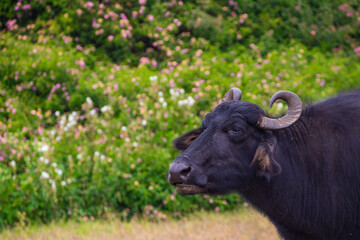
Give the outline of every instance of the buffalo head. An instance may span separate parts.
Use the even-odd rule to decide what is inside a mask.
[[[241,91],[234,87],[225,96],[221,104],[216,107],[214,111],[206,115],[200,128],[191,131],[178,138],[174,142],[174,146],[183,152],[178,156],[170,166],[168,178],[169,182],[174,185],[181,194],[198,194],[202,193],[215,194],[226,194],[232,192],[238,192],[245,188],[252,181],[270,181],[272,177],[281,173],[281,167],[274,157],[274,152],[277,146],[273,131],[285,128],[297,121],[302,111],[302,104],[300,99],[293,93],[286,91],[280,91],[273,96],[270,102],[270,107],[278,99],[283,99],[288,105],[288,111],[286,115],[279,119],[268,118],[263,110],[255,104],[241,100]]]

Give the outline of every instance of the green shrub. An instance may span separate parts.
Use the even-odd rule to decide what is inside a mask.
[[[0,27],[10,32],[15,36],[25,35],[37,42],[50,41],[59,44],[82,48],[94,48],[98,55],[105,55],[115,62],[136,66],[141,62],[156,62],[155,66],[161,63],[167,64],[168,61],[180,61],[190,58],[198,49],[207,50],[208,42],[227,52],[236,46],[248,46],[253,43],[262,47],[262,52],[266,53],[284,44],[288,44],[291,40],[295,40],[311,48],[315,47],[327,52],[338,51],[345,51],[350,55],[359,45],[359,19],[360,5],[358,1],[354,0],[345,1],[341,0],[331,1],[324,0],[316,1],[299,1],[295,0],[283,1],[267,0],[253,1],[175,1],[171,2],[157,1],[145,1],[145,5],[140,5],[138,1],[107,1],[103,2],[81,1],[53,1],[47,0],[35,4],[30,1],[7,1],[2,4],[0,10]]]
[[[352,88],[359,85],[359,69],[357,59],[339,54],[327,55],[316,49],[310,50],[296,42],[262,55],[262,48],[254,44],[245,53],[241,47],[225,54],[212,46],[205,52],[198,50],[192,59],[177,64],[173,63],[159,72],[144,64],[135,69],[114,64],[107,59],[94,61],[96,56],[62,46],[55,46],[51,44],[34,44],[28,40],[16,40],[8,34],[0,36],[1,53],[0,58],[0,116],[0,183],[0,228],[22,222],[45,222],[60,218],[80,218],[84,216],[105,216],[110,212],[116,211],[126,218],[138,213],[152,219],[163,219],[166,215],[177,216],[200,209],[227,210],[237,206],[243,201],[236,195],[219,197],[201,196],[179,196],[167,181],[168,166],[179,153],[173,149],[171,141],[184,132],[200,125],[201,120],[207,112],[211,111],[230,87],[237,86],[243,90],[245,100],[256,103],[268,110],[267,103],[273,93],[281,89],[293,90],[303,99],[320,99],[335,94],[341,89]],[[179,101],[194,98],[195,105],[179,105]],[[282,110],[274,106],[271,112],[276,113]],[[53,90],[60,83],[60,88]]]

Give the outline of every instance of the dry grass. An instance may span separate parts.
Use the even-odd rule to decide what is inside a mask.
[[[130,222],[122,222],[117,220],[109,221],[92,221],[81,223],[70,222],[68,223],[54,223],[46,226],[36,227],[28,227],[24,229],[18,228],[11,230],[7,230],[0,234],[0,239],[9,240],[96,240],[100,239],[113,240],[150,240],[154,239],[159,240],[164,239],[168,240],[185,239],[199,240],[208,239],[218,240],[222,239],[227,240],[235,239],[242,240],[259,240],[263,239],[270,240],[278,240],[279,238],[274,227],[269,221],[254,210],[250,209],[249,210],[233,213],[198,213],[178,221],[173,220],[157,223],[135,219]]]

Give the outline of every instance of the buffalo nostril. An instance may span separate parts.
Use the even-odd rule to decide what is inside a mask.
[[[181,170],[180,174],[184,177],[188,176],[191,171],[191,167],[188,167],[188,168]]]
[[[179,161],[181,162],[173,162],[170,167],[169,170],[168,181],[172,184],[177,185],[175,184],[180,184],[185,182],[192,169],[189,165],[188,163]]]

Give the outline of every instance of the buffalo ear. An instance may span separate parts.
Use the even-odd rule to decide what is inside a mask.
[[[261,177],[265,177],[269,182],[271,177],[277,175],[281,173],[281,167],[275,160],[273,156],[273,153],[274,145],[269,143],[261,143],[258,147],[256,151],[253,159],[251,163],[251,165],[255,167],[257,170],[257,176]]]
[[[173,143],[174,147],[179,150],[183,151],[187,149],[191,144],[203,131],[201,128],[199,129],[195,129],[188,132],[173,141]]]

